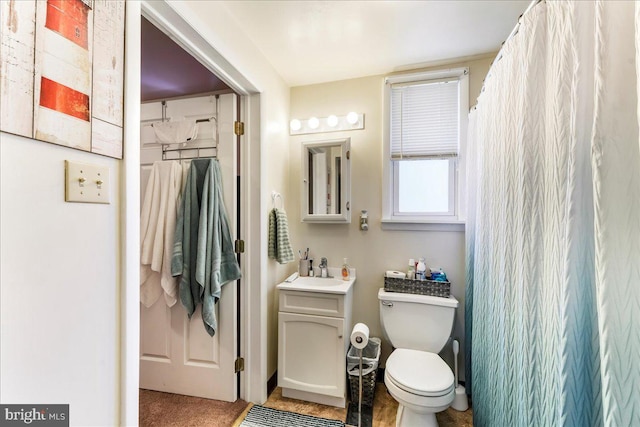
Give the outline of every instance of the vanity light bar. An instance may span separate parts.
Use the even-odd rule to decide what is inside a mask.
[[[320,118],[314,117],[307,119],[292,119],[290,122],[290,135],[297,135],[317,133],[322,133],[339,131],[358,130],[364,129],[364,114],[352,112],[344,116],[338,116],[332,115]]]

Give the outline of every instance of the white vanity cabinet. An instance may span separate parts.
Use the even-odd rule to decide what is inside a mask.
[[[351,322],[353,281],[341,289],[345,293],[337,293],[336,287],[327,286],[327,293],[320,286],[304,287],[306,278],[300,278],[296,287],[296,281],[279,285],[278,342],[278,384],[282,389],[282,396],[345,408],[346,398],[346,356],[352,326]],[[315,278],[316,283],[320,280],[333,280]]]

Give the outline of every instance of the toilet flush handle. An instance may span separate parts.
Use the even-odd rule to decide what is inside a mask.
[[[383,306],[392,307],[393,307],[393,302],[388,301],[384,301],[383,299],[382,304]]]

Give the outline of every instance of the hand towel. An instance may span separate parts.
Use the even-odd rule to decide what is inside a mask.
[[[176,227],[171,270],[174,276],[181,275],[179,288],[181,300],[190,318],[195,311],[197,304],[202,303],[202,316],[205,328],[212,337],[217,329],[217,321],[215,315],[215,305],[221,296],[221,287],[228,282],[240,279],[241,273],[235,254],[222,194],[222,183],[219,162],[214,159],[197,159],[192,161],[182,199]]]
[[[274,208],[269,212],[268,223],[268,257],[271,259],[276,259],[277,255],[276,245],[277,239],[277,230],[276,226],[277,218],[276,209]]]
[[[156,137],[157,143],[164,144],[185,143],[196,139],[198,130],[197,123],[193,120],[181,120],[181,121],[153,123],[153,127]]]
[[[285,211],[274,208],[269,215],[269,229],[268,252],[269,258],[276,259],[277,263],[284,264],[294,261],[294,254],[289,239],[288,220]]]
[[[171,260],[173,248],[173,239],[177,215],[178,200],[180,196],[182,185],[182,175],[180,165],[176,161],[154,162],[147,186],[141,213],[141,287],[140,292],[142,304],[146,307],[151,307],[163,293],[166,304],[170,307],[176,303],[178,282],[171,274]]]

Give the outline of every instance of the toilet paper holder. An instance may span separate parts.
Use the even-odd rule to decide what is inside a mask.
[[[358,406],[358,427],[361,427],[362,407],[363,382],[362,377],[362,371],[363,349],[367,346],[369,339],[369,328],[363,323],[357,323],[353,328],[350,338],[351,344],[358,350],[359,356],[359,383]]]

